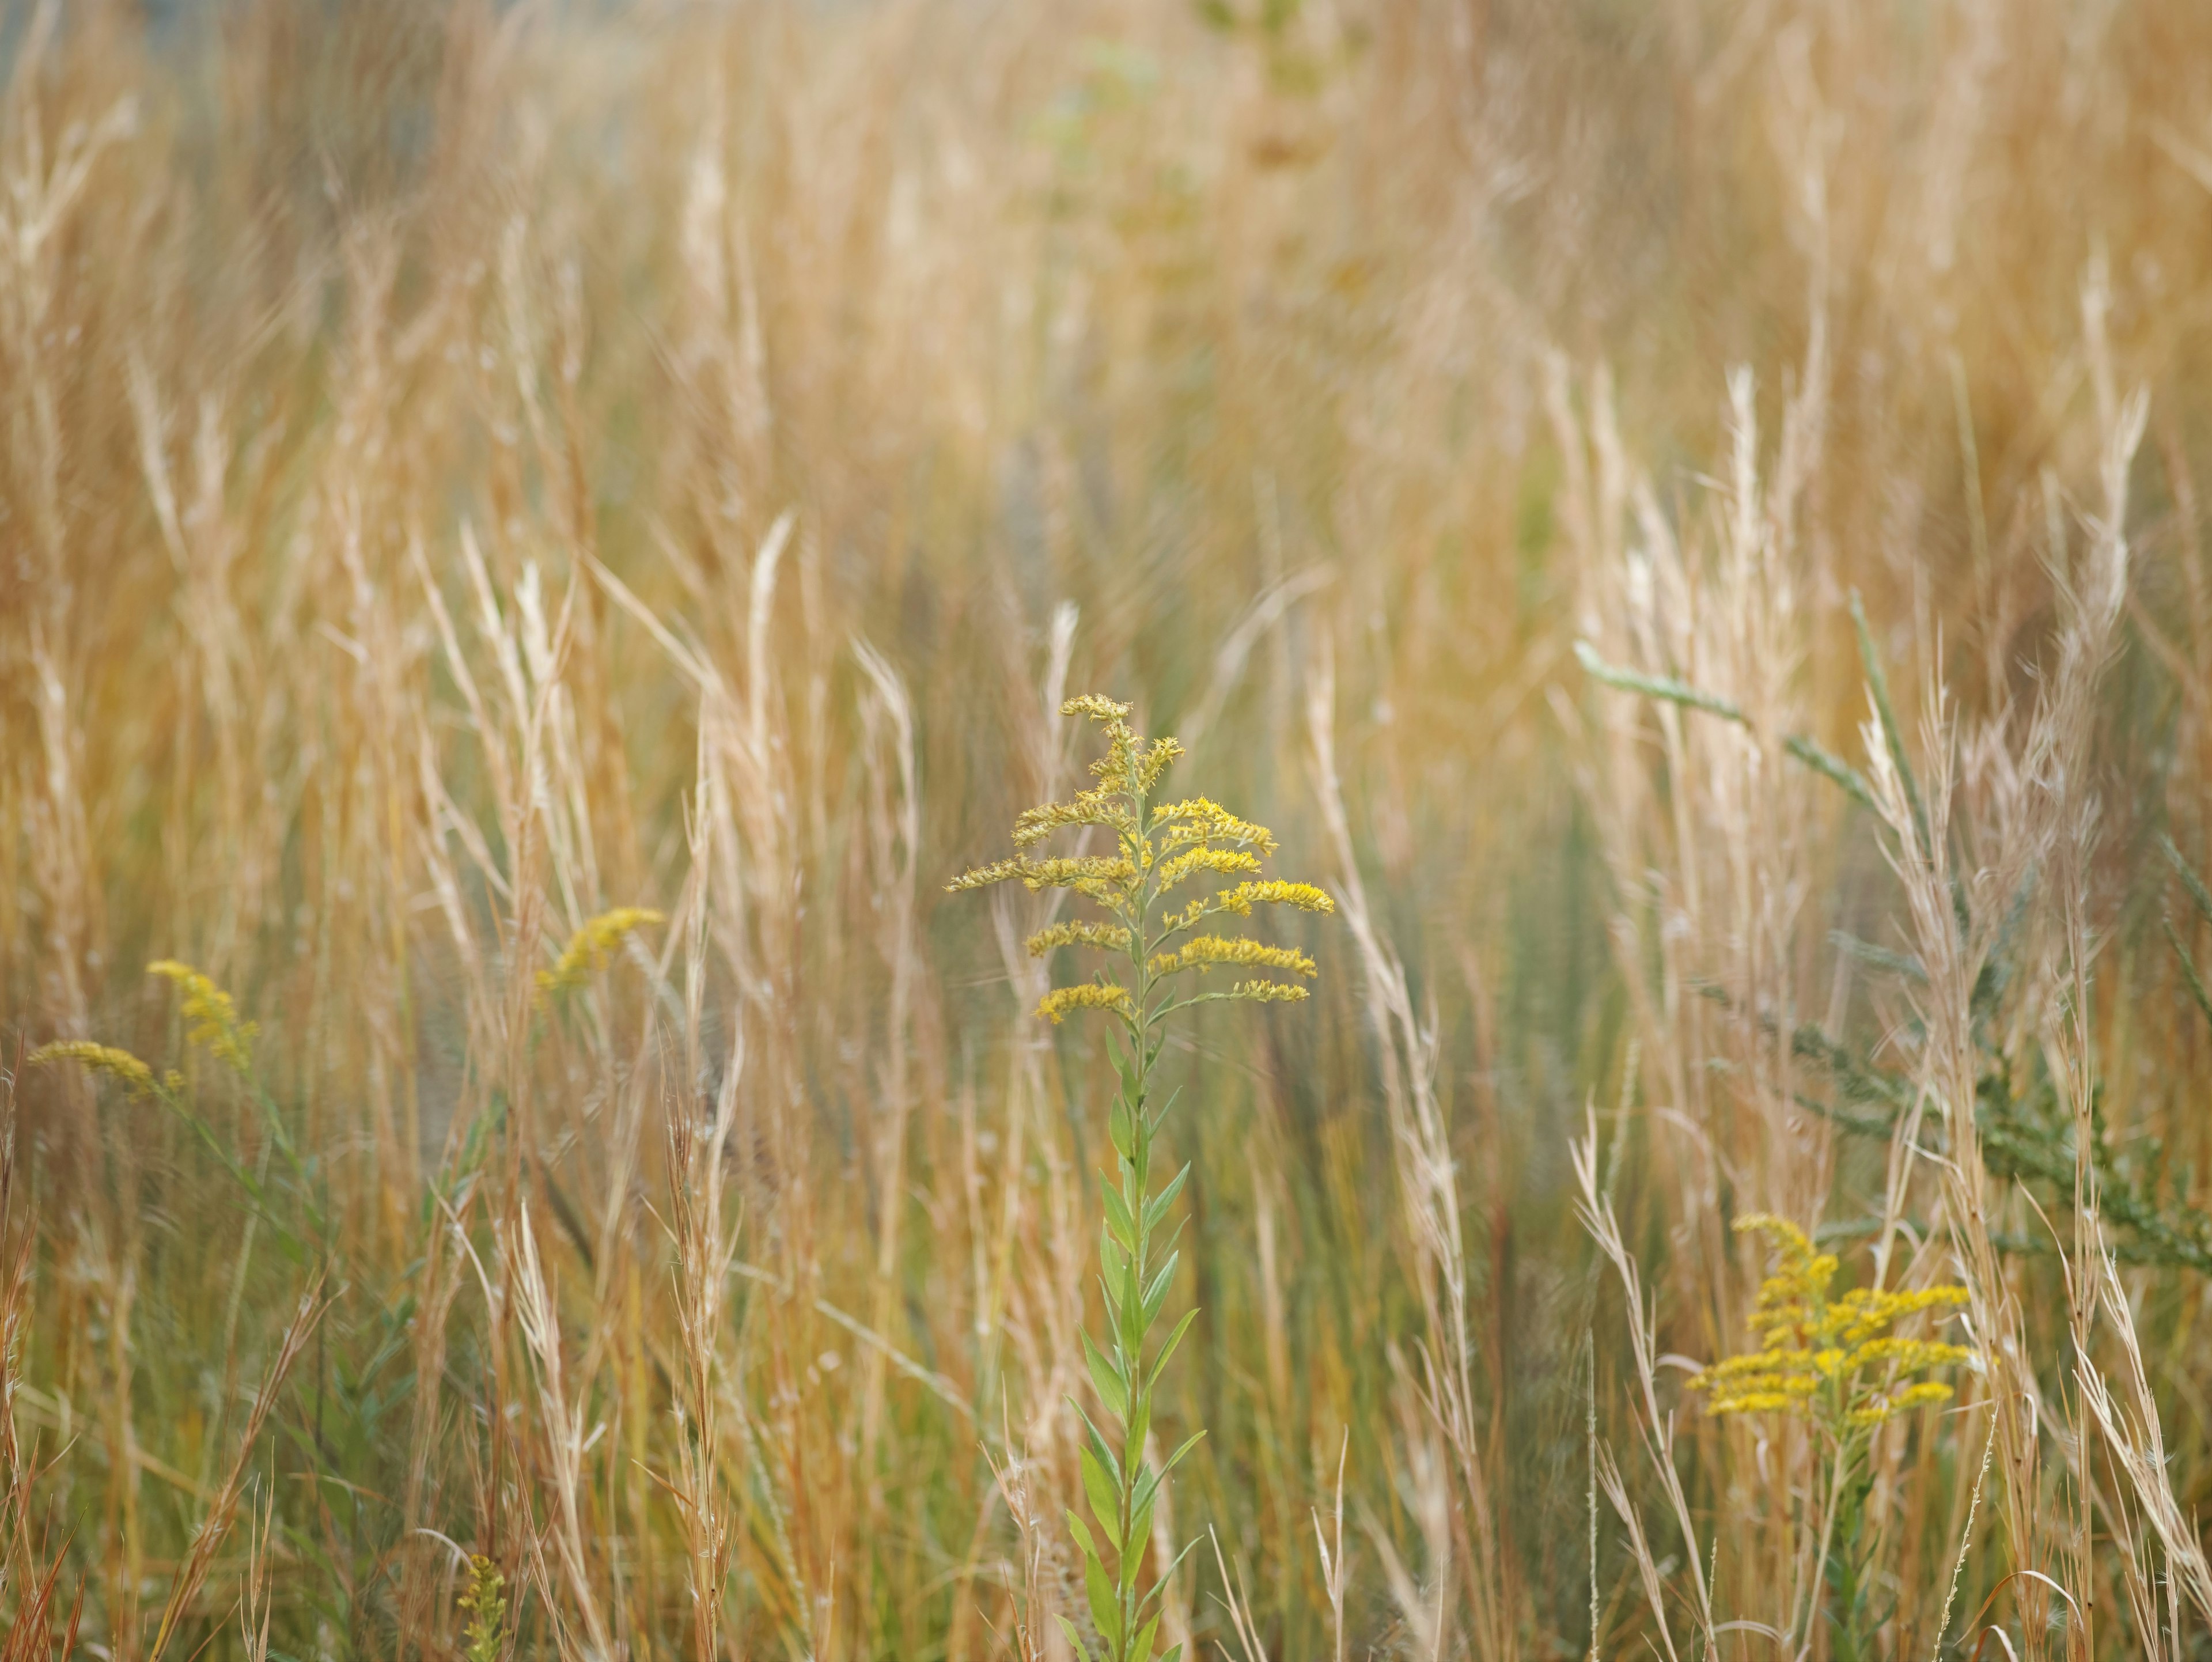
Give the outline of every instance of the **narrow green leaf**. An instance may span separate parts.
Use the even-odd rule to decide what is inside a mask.
[[[1150,1370],[1146,1382],[1148,1386],[1157,1383],[1171,1357],[1198,1312],[1194,1307],[1184,1314],[1163,1345]]]
[[[1082,1480],[1094,1516],[1109,1542],[1118,1553],[1123,1546],[1118,1524],[1119,1497],[1115,1487],[1109,1480],[1103,1466],[1089,1448],[1079,1451]]]
[[[1159,1194],[1145,1204],[1144,1231],[1148,1236],[1155,1229],[1182,1188],[1191,1168],[1188,1161]]]
[[[1134,1451],[1141,1451],[1150,1427],[1152,1407],[1151,1392],[1139,1391],[1130,1403],[1124,1419],[1127,1430],[1127,1446]]]
[[[1136,1229],[1127,1203],[1101,1172],[1099,1176],[1099,1186],[1104,1208],[1106,1227],[1114,1239],[1127,1251],[1134,1251]]]
[[[1082,1404],[1071,1396],[1065,1400],[1082,1421],[1092,1441],[1092,1450],[1117,1487],[1121,1481],[1122,1467],[1112,1446]]]
[[[1131,1647],[1128,1654],[1133,1662],[1151,1662],[1152,1648],[1161,1616],[1156,1613],[1139,1631],[1136,1643]]]
[[[1172,1252],[1146,1292],[1140,1308],[1142,1314],[1141,1326],[1148,1330],[1158,1314],[1171,1282],[1173,1273],[1179,1258],[1179,1252]]]
[[[1085,1562],[1086,1592],[1093,1619],[1109,1654],[1119,1652],[1123,1631],[1115,1587],[1100,1562],[1094,1557]]]
[[[1091,1662],[1091,1653],[1085,1643],[1079,1630],[1067,1616],[1056,1614],[1054,1618],[1060,1628],[1072,1652],[1084,1662]]]
[[[1099,1556],[1088,1530],[1072,1508],[1066,1511],[1066,1518],[1072,1536],[1086,1561],[1097,1561]]]
[[[1126,1422],[1128,1406],[1126,1381],[1121,1379],[1114,1362],[1108,1358],[1085,1331],[1082,1336],[1087,1362],[1095,1388],[1109,1412]]]
[[[1181,1089],[1180,1085],[1170,1093],[1157,1111],[1150,1117],[1149,1127],[1155,1129],[1163,1123],[1172,1111],[1180,1096]]]
[[[1125,1161],[1132,1159],[1133,1130],[1133,1120],[1124,1099],[1118,1096],[1109,1112],[1109,1140],[1118,1156]]]
[[[1139,1507],[1133,1509],[1128,1538],[1133,1546],[1133,1551],[1140,1551],[1142,1543],[1149,1537],[1155,1501],[1149,1499]]]
[[[1191,1435],[1171,1454],[1160,1469],[1159,1481],[1164,1481],[1166,1476],[1206,1434],[1202,1428]]]

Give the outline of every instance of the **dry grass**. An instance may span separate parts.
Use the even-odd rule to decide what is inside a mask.
[[[2200,1654],[2208,1642],[2212,1132],[2199,1100],[2212,1050],[2212,585],[2199,484],[2212,453],[2212,12],[2187,0],[1921,4],[896,0],[870,6],[226,5],[149,20],[122,0],[9,4],[0,18],[0,1656],[458,1656],[472,1554],[496,1567],[517,1656],[1060,1657],[1083,1573],[1068,1540],[1106,1111],[1093,1033],[1032,1022],[1053,896],[939,893],[1079,767],[1066,691],[1121,697],[1344,903],[1285,934],[1322,965],[1310,1008],[1200,1020],[1169,1054],[1189,1333],[1154,1412],[1164,1447],[1203,1423],[1158,1544],[1215,1536],[1173,1579],[1163,1630],[1239,1657],[1830,1656]],[[1699,1415],[1681,1369],[1739,1350],[1763,1265],[1729,1224],[1760,1210],[1814,1227],[1857,1285],[1966,1284],[1984,1372],[1873,1439],[1863,1530],[1842,1546],[1820,1512],[1826,1453],[1802,1421]],[[173,959],[234,996],[234,1032],[140,966]],[[54,1041],[131,1051],[145,1078],[19,1060]]]

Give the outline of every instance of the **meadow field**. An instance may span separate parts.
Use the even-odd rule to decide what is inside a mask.
[[[2212,1657],[2212,6],[2189,0],[0,0],[0,1659],[1042,1659],[2045,1661]]]

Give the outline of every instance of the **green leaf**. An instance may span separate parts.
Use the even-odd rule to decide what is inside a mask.
[[[1143,1537],[1133,1536],[1127,1549],[1121,1554],[1119,1565],[1118,1584],[1121,1596],[1127,1598],[1133,1589],[1141,1570],[1145,1556],[1145,1542]]]
[[[1099,1556],[1088,1531],[1073,1508],[1066,1510],[1066,1519],[1071,1534],[1086,1562],[1097,1562]]]
[[[1101,1564],[1095,1557],[1085,1562],[1086,1592],[1095,1625],[1104,1641],[1109,1654],[1119,1651],[1123,1631],[1115,1587]]]
[[[1126,1422],[1128,1408],[1127,1382],[1122,1379],[1115,1363],[1103,1354],[1086,1331],[1082,1336],[1087,1362],[1095,1388],[1109,1412]]]
[[[1155,1229],[1182,1188],[1191,1168],[1188,1161],[1157,1196],[1146,1202],[1144,1210],[1144,1233],[1148,1235]]]
[[[1121,1479],[1122,1467],[1112,1447],[1083,1405],[1071,1396],[1063,1399],[1082,1422],[1091,1440],[1091,1450],[1118,1488]]]
[[[1118,1156],[1126,1162],[1133,1157],[1133,1126],[1132,1117],[1123,1099],[1117,1097],[1109,1112],[1109,1140]]]
[[[1180,1662],[1183,1647],[1179,1643],[1169,1649],[1160,1659],[1160,1662]]]
[[[1119,1552],[1123,1545],[1118,1525],[1119,1496],[1115,1487],[1109,1480],[1104,1468],[1090,1448],[1079,1450],[1082,1480],[1091,1509],[1109,1543]]]
[[[1135,1225],[1128,1206],[1123,1197],[1108,1181],[1102,1172],[1099,1176],[1099,1185],[1104,1207],[1106,1226],[1115,1240],[1129,1251],[1134,1251],[1136,1234]]]
[[[1084,1642],[1079,1632],[1068,1617],[1056,1614],[1054,1618],[1059,1624],[1072,1652],[1084,1662],[1091,1662],[1091,1653]]]
[[[1128,1538],[1132,1545],[1132,1555],[1140,1555],[1142,1544],[1149,1537],[1154,1505],[1152,1499],[1147,1499],[1141,1506],[1133,1509]]]
[[[1139,1631],[1135,1643],[1129,1648],[1128,1656],[1135,1662],[1150,1662],[1152,1645],[1161,1617],[1156,1613]]]
[[[1130,1403],[1127,1413],[1123,1416],[1127,1433],[1127,1445],[1130,1449],[1140,1451],[1150,1428],[1152,1404],[1151,1393],[1147,1391],[1139,1392]]]
[[[1141,1307],[1141,1328],[1149,1330],[1164,1301],[1179,1258],[1179,1252],[1171,1252],[1144,1295]]]
[[[1168,1362],[1198,1313],[1194,1307],[1184,1314],[1163,1345],[1152,1367],[1147,1379],[1148,1386],[1158,1380]]]
[[[1166,1476],[1206,1434],[1202,1428],[1186,1440],[1164,1463],[1156,1482],[1164,1482]]]

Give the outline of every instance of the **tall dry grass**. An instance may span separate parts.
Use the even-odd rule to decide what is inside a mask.
[[[939,889],[1078,769],[1066,691],[1121,696],[1344,903],[1298,938],[1323,969],[1310,1012],[1202,1024],[1162,1064],[1183,1087],[1185,1301],[1201,1309],[1155,1416],[1164,1446],[1203,1422],[1160,1543],[1216,1536],[1176,1576],[1164,1629],[1246,1657],[1843,1654],[2196,1655],[2208,1641],[2207,1196],[2212,612],[2198,477],[2212,461],[2212,15],[2184,0],[1832,5],[903,1],[866,7],[17,3],[0,30],[0,1006],[8,1157],[0,1162],[0,1656],[456,1656],[481,1554],[504,1580],[493,1648],[526,1656],[1060,1657],[1081,1572],[1066,1539],[1105,1105],[1089,1038],[1033,1024],[1043,897],[951,907]],[[1796,1420],[1701,1417],[1680,1367],[1740,1349],[1761,1266],[1728,1224],[1761,1209],[1814,1227],[1862,1286],[1964,1282],[1984,1371],[1875,1440],[1857,1626],[1838,1620],[1814,1437]],[[258,1026],[242,1070],[194,1039],[155,959],[204,971]],[[658,910],[572,987],[541,983],[578,931],[619,907]],[[145,1084],[22,1055],[57,1040],[118,1046],[151,1064]]]

